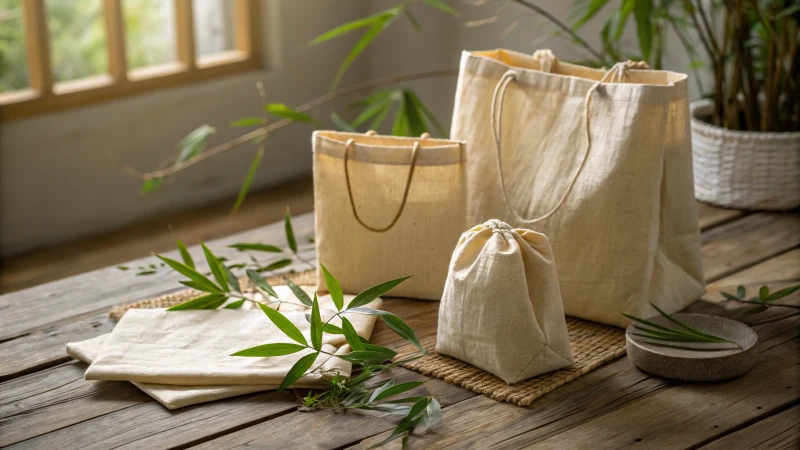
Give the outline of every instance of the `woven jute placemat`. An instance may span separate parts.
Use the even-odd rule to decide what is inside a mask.
[[[172,293],[153,298],[113,307],[109,312],[109,317],[115,320],[119,320],[129,308],[167,308],[207,294],[190,288]],[[265,278],[273,286],[285,285],[284,277],[288,278],[298,285],[316,285],[317,280],[314,269],[309,271],[291,273]],[[241,288],[243,292],[254,292],[254,287],[251,281],[246,276],[238,279]]]
[[[447,356],[434,353],[405,365],[406,368],[420,372],[428,376],[438,378],[499,401],[509,402],[522,406],[529,405],[542,396],[580,377],[605,364],[625,355],[625,330],[567,316],[566,320],[574,361],[572,366],[535,377],[516,384],[510,385],[493,375],[467,363]],[[422,343],[425,348],[435,348],[436,335],[424,338]],[[398,351],[399,357],[414,354],[414,347],[406,346]]]
[[[574,360],[572,366],[529,379],[513,385],[509,385],[493,375],[462,361],[446,356],[434,353],[403,366],[409,369],[461,386],[471,391],[485,395],[495,400],[508,402],[523,406],[529,405],[542,396],[565,384],[570,382],[625,354],[625,330],[571,317],[566,319]],[[205,293],[189,289],[154,298],[114,307],[109,313],[110,318],[118,320],[129,308],[163,308],[172,306],[200,296]],[[306,271],[266,278],[271,285],[285,285],[284,275],[299,285],[316,285],[316,271]],[[436,335],[430,335],[422,339],[422,346],[431,349],[435,347]],[[416,352],[413,346],[408,345],[398,349],[398,359]],[[249,278],[240,278],[240,285],[245,292],[254,290]]]

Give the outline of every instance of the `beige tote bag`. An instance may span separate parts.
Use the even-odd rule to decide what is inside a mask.
[[[490,220],[485,223],[474,227],[462,235],[453,253],[439,315],[436,352],[460,359],[495,375],[510,384],[571,365],[573,361],[559,286],[556,263],[546,235],[529,230],[513,229],[507,224],[498,220]]]
[[[444,285],[451,253],[465,225],[463,142],[427,138],[412,138],[326,131],[318,131],[313,134],[315,215],[317,259],[340,281],[344,292],[354,294],[380,283],[405,276],[415,275],[392,290],[389,295],[440,301]],[[324,277],[320,277],[320,288],[325,290]]]
[[[619,326],[630,323],[620,313],[648,316],[655,314],[649,301],[669,312],[680,310],[704,293],[697,210],[694,198],[686,75],[666,71],[638,70],[639,63],[619,63],[607,72],[561,62],[548,51],[539,51],[533,56],[503,50],[481,52],[465,52],[462,56],[451,137],[467,141],[467,221],[476,224],[495,217],[521,228],[532,228],[549,236],[557,260],[565,311],[568,315]]]

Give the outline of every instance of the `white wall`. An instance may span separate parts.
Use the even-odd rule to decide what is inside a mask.
[[[0,255],[5,256],[114,229],[150,218],[235,196],[256,148],[240,149],[184,171],[154,194],[140,196],[140,183],[125,176],[106,157],[103,150],[108,147],[120,161],[141,169],[151,169],[173,151],[174,145],[190,130],[205,122],[217,127],[220,132],[209,141],[210,146],[236,136],[241,130],[226,127],[232,119],[260,114],[260,101],[254,86],[257,79],[263,80],[270,100],[297,106],[326,92],[337,69],[357,37],[339,38],[312,49],[305,44],[317,34],[349,20],[362,17],[397,3],[393,0],[262,0],[261,19],[267,69],[176,89],[0,124]],[[497,15],[500,1],[477,7],[450,0],[463,12],[458,19],[419,3],[412,6],[424,29],[419,33],[402,17],[353,64],[342,86],[394,74],[458,67],[461,49],[487,49],[503,47],[525,52],[548,47],[564,59],[585,59],[568,40],[548,38],[553,28],[534,14],[512,3],[500,11],[497,23],[465,29],[464,23]],[[310,126],[296,125],[275,133],[268,141],[267,152],[253,187],[276,185],[311,172]],[[456,77],[414,82],[413,87],[449,129]],[[536,3],[566,20],[571,1],[543,0]],[[597,18],[580,33],[597,47],[602,18]],[[667,55],[668,66],[678,71],[687,64],[682,52],[672,49]],[[318,117],[328,118],[323,110]]]
[[[266,70],[221,78],[214,81],[117,100],[82,108],[0,123],[0,255],[4,256],[111,230],[149,218],[234,196],[254,154],[255,148],[237,150],[179,174],[158,192],[144,196],[139,195],[140,183],[127,177],[105,156],[104,149],[110,149],[119,161],[144,170],[152,168],[174,151],[175,144],[188,132],[205,122],[217,127],[219,133],[209,141],[210,146],[235,137],[242,129],[230,129],[226,124],[237,118],[261,114],[261,103],[255,87],[256,80],[263,80],[270,100],[295,105],[324,94],[329,88],[333,72],[354,42],[353,38],[338,39],[323,46],[309,48],[306,43],[322,31],[369,12],[366,1],[264,0],[260,7]],[[300,125],[286,128],[270,136],[267,153],[254,185],[258,187],[279,184],[309,172],[311,167],[309,126]],[[344,83],[358,82],[366,77],[367,65],[365,60],[355,63]]]

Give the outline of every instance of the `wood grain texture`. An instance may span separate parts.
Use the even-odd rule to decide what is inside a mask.
[[[800,406],[795,406],[714,441],[699,448],[703,450],[729,450],[738,448],[754,450],[795,450],[800,448]]]
[[[66,343],[77,342],[111,332],[115,323],[109,319],[105,313],[101,313],[32,332],[23,336],[0,343],[0,381],[8,379],[70,360],[65,351]]]
[[[135,270],[121,271],[115,267],[106,267],[83,275],[49,283],[9,294],[0,296],[0,342],[64,320],[106,310],[114,305],[130,302],[167,293],[178,289],[181,275],[171,270],[160,270],[157,274],[148,276],[137,276]],[[219,256],[228,257],[230,262],[246,262],[249,257],[247,252],[239,252],[226,246],[234,242],[258,242],[281,243],[285,242],[283,223],[276,223],[264,227],[210,242],[209,247]],[[293,222],[298,241],[304,243],[313,233],[313,214],[305,214],[295,217]],[[189,248],[197,263],[197,270],[206,272],[207,268],[198,245]],[[126,264],[132,266],[161,262],[153,256]],[[300,254],[313,259],[313,244],[304,244]],[[280,270],[284,272],[295,269],[306,268],[304,264],[297,264]],[[177,249],[164,254],[168,257],[180,259]],[[262,257],[264,261],[279,258],[270,254],[269,259]]]
[[[700,229],[703,231],[739,218],[747,214],[743,211],[723,208],[700,202],[697,202]]]
[[[757,263],[790,250],[800,245],[800,213],[789,214],[773,213],[756,213],[712,229],[702,235],[702,250],[706,282],[712,282]]]

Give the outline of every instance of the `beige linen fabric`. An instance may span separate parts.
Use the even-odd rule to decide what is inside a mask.
[[[313,136],[314,158],[314,184],[317,258],[340,282],[345,292],[355,294],[374,285],[403,276],[415,275],[391,291],[392,296],[437,300],[441,298],[451,252],[465,226],[463,142],[426,138],[410,138],[324,131],[316,131]],[[346,150],[352,199],[351,203],[345,170],[345,154]],[[367,228],[382,229],[390,225],[398,212],[402,210],[394,226],[385,231],[374,231]],[[412,164],[415,142],[419,144],[414,165]],[[324,277],[319,276],[320,289],[325,289]],[[409,186],[405,205],[403,199],[407,184]],[[412,176],[409,183],[409,173],[413,165]]]
[[[681,309],[704,293],[699,231],[693,189],[686,75],[667,71],[635,70],[622,63],[607,72],[564,63],[542,50],[533,56],[502,50],[481,52],[463,52],[451,136],[467,142],[467,222],[476,224],[495,217],[516,227],[536,229],[549,237],[556,257],[565,311],[568,315],[619,326],[628,325],[623,312],[645,317],[656,313],[647,302],[653,302],[670,313]],[[498,131],[498,146],[493,132]]]
[[[253,346],[274,342],[293,342],[279,331],[260,310],[170,311],[162,309],[131,309],[122,318],[112,333],[86,341],[68,344],[67,354],[90,364],[85,377],[90,380],[119,380],[130,381],[170,409],[253,392],[276,389],[292,365],[309,351],[273,358],[231,357],[232,353]],[[322,373],[306,375],[291,387],[319,388],[325,386],[328,378],[335,372],[350,376],[351,364],[338,358],[332,358],[323,365]],[[297,326],[310,342],[309,327],[302,307],[283,303],[280,311]],[[370,338],[377,316],[346,314],[360,336]],[[325,335],[322,349],[329,353],[348,353],[349,349],[343,336]],[[331,316],[334,306],[330,296],[320,297],[321,316],[325,321]],[[274,286],[281,300],[298,302],[287,286]],[[377,309],[381,308],[382,300],[378,298],[366,306]],[[315,364],[321,364],[329,356],[321,354]],[[341,319],[335,318],[330,323],[341,326]],[[355,296],[345,295],[345,301],[349,302]],[[302,287],[310,294],[314,287]]]
[[[196,404],[208,402],[256,392],[278,390],[279,384],[239,385],[199,386],[181,386],[160,384],[133,382],[135,386],[162,404],[169,409],[177,409]],[[72,357],[88,364],[92,364],[109,334],[105,334],[88,340],[67,344],[67,354]],[[322,372],[328,372],[339,371],[345,374],[349,374],[349,364],[335,357],[323,365]],[[327,382],[313,382],[306,384],[299,382],[294,384],[292,388],[326,388]],[[339,348],[336,353],[342,354],[350,352],[349,346],[345,345]]]
[[[498,220],[490,220],[463,233],[453,254],[439,314],[436,348],[438,353],[455,357],[493,374],[509,384],[571,365],[573,360],[560,292],[556,265],[550,245],[545,235],[530,230],[513,229],[507,224]]]

